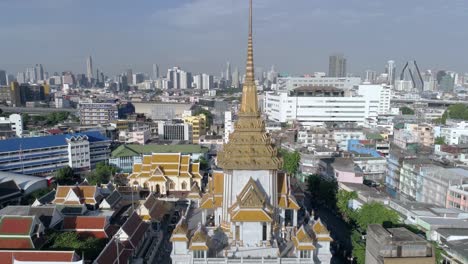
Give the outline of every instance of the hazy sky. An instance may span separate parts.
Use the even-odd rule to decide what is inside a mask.
[[[159,64],[163,73],[168,66],[176,65],[193,72],[207,72],[219,74],[228,59],[243,71],[246,51],[248,0],[0,0],[0,67],[14,73],[36,63],[43,63],[48,72],[71,70],[80,74],[86,71],[85,57],[92,55],[96,67],[111,75],[121,72],[130,67],[135,71],[150,72],[153,63]],[[405,60],[417,59],[421,68],[439,68],[468,72],[468,1],[464,0],[254,0],[255,59],[257,67],[269,68],[273,63],[279,71],[298,74],[319,71],[328,71],[328,55],[334,52],[343,52],[348,59],[349,72],[360,73],[367,69],[382,71],[387,60],[394,59],[400,66]]]

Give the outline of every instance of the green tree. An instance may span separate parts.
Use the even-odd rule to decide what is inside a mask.
[[[106,239],[99,239],[91,237],[85,239],[79,237],[77,233],[73,232],[63,232],[61,233],[53,233],[50,238],[52,240],[51,249],[60,250],[75,250],[79,255],[84,254],[86,259],[95,259],[106,245]]]
[[[111,176],[115,175],[117,171],[115,167],[108,165],[103,162],[101,162],[96,165],[96,169],[88,174],[86,178],[89,184],[94,185],[107,184],[110,180]]]
[[[198,161],[196,161],[200,163],[200,170],[205,170],[209,169],[208,166],[208,162],[204,157],[200,157]]]
[[[435,140],[435,144],[438,145],[443,145],[447,144],[445,142],[445,138],[443,137],[437,137]]]
[[[209,127],[213,124],[213,114],[209,111],[205,109],[201,108],[198,108],[194,113],[195,117],[197,115],[204,114],[206,116],[208,124],[208,128]]]
[[[467,109],[466,105],[462,104],[457,104],[450,106],[448,109],[448,116],[453,119],[464,119],[465,117],[465,113]]]
[[[61,185],[66,185],[73,184],[74,182],[74,172],[72,168],[68,166],[65,167],[60,169],[56,171],[55,176],[57,182]]]
[[[364,264],[365,262],[365,258],[366,246],[365,241],[362,240],[362,234],[355,230],[352,232],[351,239],[352,245],[353,247],[352,254],[358,264]]]
[[[349,201],[353,199],[357,199],[358,197],[357,193],[355,192],[348,192],[343,190],[339,190],[337,194],[337,199],[336,197],[337,203],[337,207],[340,212],[346,221],[349,222],[353,219],[355,218],[355,213],[353,210],[349,208]]]
[[[367,230],[368,225],[373,224],[381,224],[379,225],[388,224],[397,224],[399,221],[399,217],[397,213],[391,209],[387,209],[383,204],[376,202],[372,202],[363,205],[356,213],[355,221],[360,229],[364,231]]]
[[[291,175],[295,175],[297,172],[299,168],[300,157],[300,153],[296,151],[294,152],[289,152],[285,150],[281,150],[280,153],[283,158],[283,170],[287,172],[287,173]]]
[[[328,181],[324,179],[318,175],[310,175],[307,179],[308,190],[313,198],[314,199],[322,202],[331,207],[336,207],[336,197],[338,186],[336,181]]]
[[[403,115],[413,115],[415,114],[414,110],[410,108],[405,106],[406,107],[401,107],[400,110],[401,111]]]

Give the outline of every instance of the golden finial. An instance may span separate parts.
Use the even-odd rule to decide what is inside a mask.
[[[250,0],[249,25],[248,48],[247,60],[246,71],[246,77],[243,88],[242,104],[241,106],[240,115],[253,115],[258,116],[259,114],[257,94],[257,89],[255,83],[254,66],[253,43],[253,11],[252,0]]]

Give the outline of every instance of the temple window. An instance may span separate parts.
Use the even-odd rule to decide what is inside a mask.
[[[310,259],[311,257],[311,251],[307,250],[301,250],[300,253],[300,258],[306,259]]]
[[[200,259],[201,258],[205,258],[205,251],[195,250],[194,252],[193,250],[194,258]]]

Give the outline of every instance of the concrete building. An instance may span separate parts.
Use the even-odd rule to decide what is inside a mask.
[[[318,86],[320,87],[325,86],[329,86],[344,90],[349,90],[353,88],[357,88],[362,82],[361,78],[357,77],[334,78],[332,77],[282,77],[277,79],[277,90],[282,91],[288,91],[293,90],[299,87],[306,86]]]
[[[110,141],[98,132],[84,132],[86,133],[26,138],[4,140],[0,141],[0,171],[14,172],[29,175],[49,175],[61,168],[69,166],[78,172],[89,170],[99,162],[108,160],[110,152]]]
[[[169,121],[158,121],[158,130],[159,140],[164,141],[180,141],[193,142],[193,135],[192,128],[191,124],[185,123],[180,123]]]
[[[468,136],[468,126],[465,125],[467,124],[461,124],[457,127],[447,127],[441,128],[441,131],[440,136],[444,138],[445,143],[449,145],[456,145],[460,144],[460,138],[463,136]]]
[[[405,124],[403,128],[394,130],[394,144],[403,149],[406,149],[411,146],[417,144],[428,147],[432,147],[435,139],[434,134],[434,130],[432,126],[428,124],[421,124],[415,123],[413,124]]]
[[[201,114],[197,116],[188,116],[183,118],[184,122],[191,125],[192,129],[192,143],[194,144],[198,144],[200,140],[200,137],[206,134],[207,123],[207,119],[205,115]]]
[[[113,121],[118,119],[118,107],[116,103],[79,103],[79,109],[80,123],[83,125],[93,125],[108,124]]]
[[[323,147],[327,148],[336,149],[336,142],[333,136],[333,132],[326,128],[316,127],[312,127],[309,129],[303,128],[298,131],[298,135],[297,140],[298,143],[305,147]]]
[[[148,117],[152,119],[153,121],[158,120],[165,120],[182,119],[185,112],[190,110],[192,106],[191,104],[179,103],[158,103],[155,102],[151,103],[134,103],[135,107],[135,112],[139,114],[143,114]]]
[[[404,194],[413,199],[417,199],[417,191],[422,188],[421,183],[418,179],[421,171],[426,168],[432,169],[437,167],[431,160],[422,158],[420,159],[410,159],[404,160],[401,168],[400,175],[400,193]]]
[[[331,77],[346,77],[347,73],[347,61],[343,54],[334,54],[329,57],[329,67],[328,76]]]
[[[16,137],[21,138],[23,135],[23,120],[21,115],[19,114],[11,114],[8,118],[4,117],[0,117],[0,126],[0,130],[3,131],[9,128],[10,130],[15,132]],[[2,128],[5,126],[5,129]]]
[[[390,228],[386,229],[379,225],[369,225],[367,230],[366,251],[365,263],[368,264],[400,263],[411,264],[435,264],[436,262],[434,249],[430,243],[405,228]]]
[[[466,212],[468,212],[468,184],[457,184],[449,187],[449,189],[447,195],[446,207],[449,208],[454,208],[462,210]]]
[[[184,155],[190,155],[192,161],[195,161],[205,157],[208,150],[207,148],[197,145],[154,145],[156,144],[140,145],[129,144],[127,145],[122,145],[113,151],[109,160],[109,164],[115,165],[117,167],[121,169],[126,173],[130,173],[133,168],[133,164],[138,163],[142,163],[142,157],[145,155],[150,155],[153,153],[180,153]]]
[[[374,85],[360,85],[357,93],[353,95],[350,91],[346,91],[332,87],[326,86],[319,87],[313,86],[304,86],[296,88],[292,91],[272,92],[266,93],[265,102],[265,111],[269,120],[284,123],[296,120],[303,124],[312,124],[328,122],[352,122],[364,124],[366,119],[371,118],[376,119],[379,114],[385,114],[389,112],[390,106],[390,88],[386,86]]]
[[[202,89],[205,90],[209,90],[214,89],[214,80],[213,76],[212,76],[208,74],[202,74]]]

